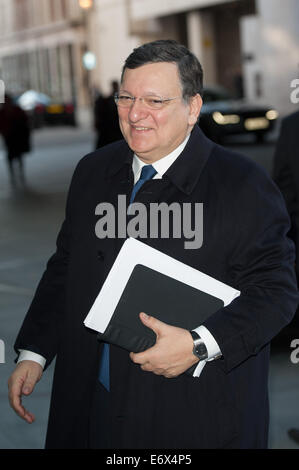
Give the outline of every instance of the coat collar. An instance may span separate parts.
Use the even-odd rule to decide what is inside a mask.
[[[111,178],[116,175],[119,171],[125,167],[132,167],[133,157],[133,153],[131,149],[130,149],[125,141],[122,141],[117,143],[120,144],[120,148],[115,148],[115,151],[111,158],[109,165],[107,169],[107,178]]]
[[[215,146],[215,144],[205,136],[198,126],[196,125],[192,131],[188,142],[183,151],[163,176],[163,178],[168,178],[179,190],[188,195],[191,194],[199,179],[202,171],[211,153]],[[132,167],[133,155],[132,151],[124,141],[122,147],[117,151],[111,160],[108,170],[108,177],[112,177],[118,173],[124,166]]]
[[[205,165],[211,153],[215,146],[215,144],[204,135],[200,128],[196,125],[192,130],[189,141],[181,154],[164,175],[166,177],[184,193],[190,195],[194,189],[199,179]]]

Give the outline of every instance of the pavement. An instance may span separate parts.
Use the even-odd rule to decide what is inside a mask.
[[[33,395],[24,399],[25,406],[36,415],[36,421],[29,425],[16,416],[9,406],[7,398],[7,380],[14,367],[15,354],[13,350],[13,344],[44,268],[47,260],[54,251],[56,235],[63,220],[66,194],[74,168],[81,158],[92,150],[94,139],[93,133],[85,129],[51,128],[40,130],[33,135],[33,151],[26,159],[26,169],[27,181],[25,187],[19,182],[16,188],[11,188],[8,177],[3,150],[0,149],[0,333],[0,390],[0,449],[41,449],[44,445],[54,364],[49,367],[36,387]],[[288,428],[299,427],[299,350],[297,363],[291,362],[291,341],[299,337],[299,329],[294,324],[282,332],[273,343],[270,365],[269,387],[270,399],[270,422],[269,445],[270,449],[299,449],[299,444],[294,443],[287,435]],[[262,159],[270,169],[273,147],[271,143],[263,147],[251,147],[244,143],[244,148],[233,146],[237,151],[244,150],[257,160]],[[5,350],[1,347],[4,342]]]

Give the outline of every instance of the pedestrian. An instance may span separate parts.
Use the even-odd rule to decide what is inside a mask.
[[[5,97],[5,101],[0,110],[0,134],[2,134],[6,150],[7,161],[11,184],[16,185],[15,162],[18,162],[20,177],[22,182],[25,183],[24,165],[23,158],[24,154],[31,151],[30,136],[30,129],[28,117],[24,111],[15,103],[10,95],[6,94]]]
[[[275,151],[273,170],[273,178],[283,194],[291,220],[291,227],[289,235],[295,243],[296,249],[296,264],[295,264],[297,279],[299,283],[299,192],[299,138],[298,134],[299,126],[299,111],[289,115],[283,119],[279,136]],[[299,443],[299,428],[292,428],[287,432],[291,439]],[[294,320],[291,325],[298,327],[299,315],[297,310]]]
[[[287,236],[289,220],[281,194],[265,171],[250,160],[210,141],[196,125],[202,104],[202,68],[197,58],[185,47],[172,40],[158,40],[134,49],[125,62],[116,101],[123,140],[104,147],[82,159],[75,171],[69,191],[65,219],[57,240],[57,250],[49,261],[15,343],[18,363],[9,380],[9,401],[16,413],[31,424],[35,417],[22,406],[22,396],[30,394],[46,368],[56,358],[46,443],[46,448],[101,448],[112,449],[141,448],[266,448],[267,444],[269,414],[267,385],[270,341],[292,318],[299,301],[294,270],[294,248]],[[156,343],[152,348],[139,353],[129,352],[117,346],[102,344],[95,332],[85,327],[83,323],[124,241],[121,237],[96,238],[95,228],[98,218],[94,209],[101,201],[117,205],[118,195],[126,195],[128,205],[135,182],[140,188],[133,200],[147,207],[151,202],[189,204],[191,208],[199,201],[204,206],[203,243],[198,249],[185,249],[186,236],[145,238],[145,243],[239,290],[242,294],[230,304],[218,310],[192,332],[163,323],[152,316],[140,314],[140,321],[156,333]],[[196,365],[196,370],[203,364],[202,372],[191,376],[185,372]],[[139,179],[144,180],[146,172],[148,179],[141,187]],[[188,304],[181,315],[188,315]]]
[[[299,111],[289,115],[283,119],[280,132],[275,151],[273,170],[273,178],[280,189],[284,197],[289,215],[291,219],[291,227],[289,235],[295,243],[296,247],[296,259],[299,260],[299,138],[298,134],[299,126]],[[299,281],[299,262],[296,261],[296,269],[297,278]]]
[[[114,80],[111,83],[111,94],[105,97],[100,94],[97,98],[95,102],[94,110],[95,122],[95,128],[97,136],[96,145],[96,149],[118,140],[122,139],[122,134],[120,130],[116,105],[114,100],[114,96],[117,92],[119,87],[118,82]]]

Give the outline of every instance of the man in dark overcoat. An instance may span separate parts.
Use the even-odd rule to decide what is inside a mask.
[[[283,194],[291,221],[291,228],[289,234],[290,238],[294,241],[296,250],[296,258],[295,267],[298,284],[299,280],[299,134],[299,110],[285,117],[282,121],[279,137],[277,142],[274,156],[273,173],[273,178]],[[288,432],[290,437],[299,444],[299,428],[291,428]],[[294,327],[299,329],[299,313],[298,309],[291,325],[293,333],[295,333]]]
[[[6,94],[4,103],[0,109],[0,134],[2,134],[6,151],[6,155],[10,178],[12,185],[16,183],[14,163],[18,162],[21,180],[25,182],[24,164],[23,160],[24,154],[30,152],[31,148],[29,119],[24,111],[14,102],[12,97]]]
[[[116,98],[121,129],[125,140],[109,145],[83,158],[75,170],[68,196],[65,219],[58,237],[56,253],[50,259],[15,343],[15,349],[20,354],[16,368],[9,380],[9,395],[11,407],[30,424],[35,418],[22,404],[22,396],[31,393],[46,367],[56,358],[46,448],[265,448],[267,444],[269,409],[267,384],[268,376],[270,341],[293,317],[298,301],[294,269],[294,246],[287,236],[289,220],[281,194],[267,174],[253,162],[212,142],[204,136],[197,124],[202,102],[202,69],[197,59],[189,50],[173,41],[162,40],[146,44],[134,50],[125,62],[119,93]],[[95,226],[99,219],[95,209],[100,202],[109,202],[116,207],[119,195],[126,195],[128,206],[134,185],[142,181],[145,167],[153,169],[152,178],[143,183],[133,199],[148,208],[150,203],[203,204],[203,242],[200,247],[185,249],[186,232],[178,239],[171,231],[169,238],[142,238],[143,242],[239,290],[241,295],[212,315],[192,332],[163,323],[152,316],[140,315],[140,321],[156,333],[156,344],[145,352],[133,353],[111,344],[105,362],[109,373],[107,382],[102,381],[99,369],[106,346],[99,341],[96,333],[84,326],[83,322],[100,290],[124,241],[120,236],[97,238]],[[195,368],[193,376],[186,373],[191,367]],[[188,304],[181,315],[188,315]]]
[[[283,194],[291,220],[291,224],[290,237],[294,240],[296,248],[296,259],[299,260],[299,144],[299,139],[298,135],[299,129],[299,111],[289,115],[283,119],[280,132],[275,151],[273,170],[273,178]],[[299,263],[296,261],[296,268],[297,278],[299,281]]]

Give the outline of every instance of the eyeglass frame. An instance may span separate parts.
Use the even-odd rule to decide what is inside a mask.
[[[182,98],[182,96],[172,97],[174,98],[168,98],[164,99],[158,96],[155,97],[155,95],[151,95],[147,97],[136,97],[130,95],[129,93],[127,94],[124,93],[123,96],[127,96],[127,97],[132,99],[128,106],[120,105],[119,104],[119,96],[122,94],[116,93],[114,95],[114,100],[117,106],[119,106],[125,108],[130,108],[137,101],[135,100],[139,100],[144,103],[147,108],[155,110],[156,109],[162,109],[164,103],[175,100],[175,99]],[[156,108],[152,107],[145,102],[145,98],[154,98],[154,97],[161,101],[161,108]]]

